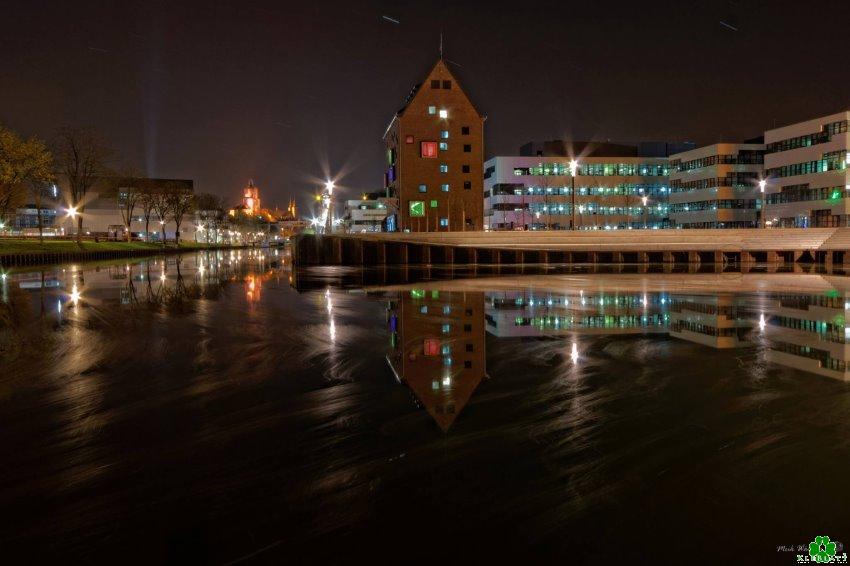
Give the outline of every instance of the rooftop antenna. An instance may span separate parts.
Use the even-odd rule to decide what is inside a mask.
[[[443,34],[441,29],[440,34],[440,41],[439,46],[440,58],[442,61],[443,57]]]

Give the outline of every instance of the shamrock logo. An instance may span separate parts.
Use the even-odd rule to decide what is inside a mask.
[[[832,562],[836,553],[836,543],[830,541],[829,536],[816,536],[814,541],[809,544],[809,553],[812,560],[817,563],[827,563]]]

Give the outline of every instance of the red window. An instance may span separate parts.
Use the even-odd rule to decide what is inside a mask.
[[[407,135],[405,139],[405,143],[408,144],[413,144],[414,142],[414,136],[412,135]]]
[[[433,338],[426,338],[424,341],[424,345],[423,347],[425,356],[435,356],[439,355],[440,345],[440,340]]]
[[[421,158],[437,158],[437,149],[438,147],[437,142],[427,141],[423,141],[421,144]]]

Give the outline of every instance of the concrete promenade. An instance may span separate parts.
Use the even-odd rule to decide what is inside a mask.
[[[850,228],[765,229],[567,231],[531,231],[339,234],[321,236],[303,234],[294,239],[293,264],[300,265],[460,264],[592,263],[786,263],[809,262],[829,265],[850,263]]]

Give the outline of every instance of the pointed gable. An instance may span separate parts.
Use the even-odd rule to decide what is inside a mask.
[[[450,70],[443,59],[439,59],[432,68],[423,82],[415,86],[408,97],[405,105],[396,115],[401,118],[408,109],[415,109],[428,105],[422,98],[430,98],[423,94],[432,91],[446,91],[446,94],[451,93],[452,102],[467,105],[475,111],[480,119],[484,117],[473,104],[455,76]]]

